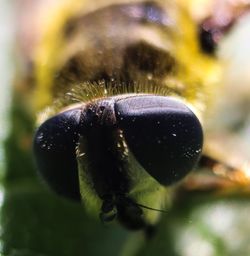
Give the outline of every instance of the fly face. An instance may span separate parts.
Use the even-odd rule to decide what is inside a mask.
[[[182,9],[167,3],[161,5],[153,2],[111,5],[85,15],[71,15],[60,29],[60,38],[64,38],[65,42],[63,48],[58,50],[62,55],[54,65],[47,67],[37,62],[38,84],[37,93],[43,94],[49,91],[54,99],[66,94],[70,97],[61,104],[68,107],[44,122],[37,130],[34,141],[34,152],[39,171],[51,188],[61,195],[77,200],[83,199],[88,208],[95,208],[100,214],[101,219],[107,222],[117,218],[121,224],[130,229],[140,229],[149,227],[156,222],[159,214],[151,208],[161,209],[166,199],[166,187],[171,186],[184,178],[196,165],[201,155],[203,140],[202,128],[196,113],[200,118],[208,100],[206,96],[207,84],[213,80],[210,76],[213,68],[211,59],[201,55],[193,37],[195,33],[190,20]],[[196,115],[186,104],[195,106]],[[71,105],[75,100],[77,100],[77,105]],[[206,72],[200,70],[206,68]]]
[[[102,99],[61,113],[49,119],[39,127],[35,137],[34,149],[38,165],[43,176],[58,193],[71,198],[80,200],[80,192],[87,203],[94,204],[88,199],[87,190],[92,191],[102,203],[101,212],[101,218],[107,221],[113,218],[112,213],[116,213],[119,220],[126,226],[132,229],[146,227],[146,221],[143,216],[143,212],[139,206],[142,202],[136,202],[132,191],[137,189],[140,179],[145,179],[148,184],[144,190],[161,190],[161,185],[167,186],[179,181],[194,167],[198,160],[201,152],[203,138],[201,125],[196,116],[181,102],[166,96],[143,95],[131,94]],[[158,198],[155,201],[160,208],[162,198]],[[80,178],[80,189],[78,183],[78,170]]]

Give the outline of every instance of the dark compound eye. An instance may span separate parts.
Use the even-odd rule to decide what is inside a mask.
[[[169,97],[153,96],[137,96],[118,101],[115,105],[115,110],[117,115],[119,127],[123,130],[125,138],[129,148],[133,153],[138,162],[144,167],[146,171],[160,183],[164,185],[169,185],[183,178],[189,172],[193,169],[198,160],[202,150],[203,138],[202,128],[197,118],[191,110],[182,103]]]
[[[60,195],[76,200],[80,200],[80,196],[76,155],[76,146],[79,139],[79,126],[81,111],[81,109],[79,108],[61,113],[49,119],[40,126],[35,135],[33,147],[36,162],[40,174],[52,189]]]
[[[148,95],[127,95],[127,97],[116,97],[93,102],[84,108],[77,108],[63,112],[49,119],[40,126],[36,133],[34,140],[34,154],[38,169],[44,179],[53,190],[59,194],[74,200],[80,200],[79,182],[76,155],[76,146],[78,145],[80,136],[86,136],[86,148],[94,146],[95,151],[86,155],[96,168],[93,174],[93,180],[98,180],[98,184],[93,184],[97,190],[103,187],[107,187],[106,181],[106,176],[119,177],[120,180],[112,182],[108,179],[112,190],[117,182],[126,183],[126,179],[128,170],[125,170],[124,177],[117,175],[118,166],[109,166],[119,164],[118,159],[114,159],[117,155],[111,145],[116,145],[116,141],[108,142],[106,137],[114,133],[114,128],[122,131],[127,145],[137,160],[147,172],[161,184],[170,185],[180,180],[193,169],[200,157],[203,141],[203,135],[201,126],[197,118],[186,105],[177,100],[168,97]],[[98,135],[105,131],[105,138],[99,137],[97,138],[90,132],[94,129]],[[105,102],[107,111],[98,112]],[[118,139],[111,136],[112,140]],[[115,172],[110,174],[110,169]],[[109,158],[114,160],[108,162]],[[96,163],[99,161],[104,164]]]

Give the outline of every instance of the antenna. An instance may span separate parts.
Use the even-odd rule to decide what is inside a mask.
[[[156,211],[164,213],[167,213],[167,211],[161,209],[157,209],[140,204],[136,203],[135,203],[137,206],[150,210]]]

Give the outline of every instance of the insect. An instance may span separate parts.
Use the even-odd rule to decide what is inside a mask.
[[[201,46],[198,42],[196,26],[184,8],[176,3],[157,1],[109,4],[97,9],[86,10],[86,5],[77,3],[65,7],[60,13],[63,21],[51,28],[37,56],[37,86],[36,97],[38,108],[42,109],[41,122],[34,139],[34,154],[39,172],[51,189],[61,195],[78,201],[82,200],[88,210],[98,212],[101,220],[107,222],[117,219],[122,225],[131,230],[150,230],[157,222],[160,210],[164,208],[171,194],[188,173],[200,163],[213,169],[219,162],[208,156],[202,156],[203,134],[207,111],[216,88],[220,70],[214,57],[210,55],[214,47],[211,43],[211,33],[201,31]],[[44,105],[50,105],[53,100],[52,106],[44,110]],[[228,170],[231,166],[221,165]]]

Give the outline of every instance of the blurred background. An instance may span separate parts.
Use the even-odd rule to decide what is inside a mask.
[[[208,256],[243,256],[250,255],[250,223],[249,219],[250,207],[249,193],[236,193],[232,195],[222,195],[192,193],[177,203],[162,216],[156,235],[151,241],[145,243],[140,232],[131,233],[114,224],[110,226],[103,226],[99,220],[86,214],[82,206],[58,197],[46,189],[38,178],[34,167],[30,145],[34,128],[33,112],[29,108],[29,92],[32,78],[29,74],[32,67],[32,58],[36,44],[39,43],[41,27],[46,16],[46,12],[61,2],[60,0],[22,0],[16,1],[0,0],[0,51],[0,82],[2,90],[0,96],[0,208],[0,255],[9,256],[30,256],[131,255]],[[216,147],[222,144],[230,163],[235,164],[249,164],[250,158],[250,48],[250,22],[249,1],[243,0],[192,0],[188,5],[188,9],[198,27],[208,17],[221,26],[235,15],[235,10],[242,6],[244,10],[220,40],[216,54],[223,67],[223,74],[221,84],[223,89],[216,100],[216,106],[208,126],[208,137],[212,144]]]
[[[1,6],[4,8],[1,8],[1,25],[2,23],[0,34],[0,41],[1,53],[0,66],[2,71],[1,78],[1,85],[2,91],[1,95],[0,112],[1,127],[0,136],[1,143],[0,154],[0,167],[3,171],[4,163],[4,156],[2,144],[3,140],[7,133],[8,128],[7,119],[8,114],[7,113],[10,102],[10,95],[11,93],[10,86],[13,76],[14,67],[11,58],[14,30],[13,14],[11,8],[10,4],[5,1],[1,1]]]

